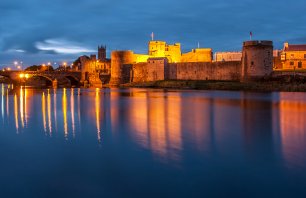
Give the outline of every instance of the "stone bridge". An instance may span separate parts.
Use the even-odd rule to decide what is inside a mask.
[[[70,86],[76,86],[80,85],[81,76],[81,72],[69,71],[0,71],[0,76],[6,77],[12,81],[16,84],[27,81],[34,77],[42,78],[51,85],[55,88],[59,85],[61,85],[66,84],[64,85],[70,84]]]

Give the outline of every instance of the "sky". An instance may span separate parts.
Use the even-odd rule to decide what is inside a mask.
[[[242,47],[242,42],[249,39],[250,30],[253,32],[253,39],[264,40],[273,40],[275,49],[281,49],[284,42],[295,43],[306,43],[306,0],[214,0],[129,0],[16,0],[0,0],[0,67],[14,66],[14,61],[23,62],[23,66],[53,62],[71,62],[81,55],[88,55],[96,53],[98,45],[106,45],[109,57],[112,50],[132,50],[136,53],[147,53],[147,43],[151,39],[150,34],[154,32],[155,40],[163,40],[170,44],[177,42],[181,43],[183,52],[189,51],[200,43],[200,47],[207,47],[212,48],[214,52],[221,51],[240,51]]]

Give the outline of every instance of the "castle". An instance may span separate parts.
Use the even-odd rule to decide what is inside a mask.
[[[279,68],[286,70],[295,70],[306,69],[306,45],[293,45],[288,43],[284,43],[284,46],[282,52],[279,54],[281,54],[280,59],[280,66]]]
[[[90,86],[97,87],[101,87],[101,86],[109,81],[109,79],[111,68],[111,64],[110,60],[106,58],[106,46],[98,46],[98,57],[97,59],[96,55],[92,55],[89,57],[85,56],[81,56],[80,59],[82,76],[81,77],[81,81],[84,85],[85,87]]]
[[[181,52],[181,44],[177,43],[170,45],[163,41],[155,41],[153,40],[148,42],[148,54],[137,54],[132,51],[115,51],[111,52],[111,59],[106,59],[106,47],[98,47],[98,59],[93,55],[89,58],[81,58],[82,66],[82,81],[90,86],[99,87],[106,83],[113,85],[118,85],[133,82],[142,82],[162,80],[215,80],[238,81],[246,81],[270,76],[273,70],[273,45],[272,41],[247,41],[243,43],[243,48],[241,53],[234,53],[232,58],[225,54],[222,54],[222,61],[213,61],[212,48],[203,48],[193,49],[189,52],[185,54]]]

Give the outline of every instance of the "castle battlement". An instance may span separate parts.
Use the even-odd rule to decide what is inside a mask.
[[[247,41],[243,42],[243,47],[254,46],[273,46],[273,42],[272,41],[264,40],[255,40],[253,41]]]

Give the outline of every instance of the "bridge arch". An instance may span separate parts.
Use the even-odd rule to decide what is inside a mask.
[[[70,82],[71,86],[79,86],[80,84],[80,79],[72,75],[65,75],[64,78],[68,79]]]
[[[29,74],[28,78],[26,80],[27,83],[32,83],[34,82],[28,81],[31,79],[35,78],[44,79],[45,81],[45,86],[50,87],[48,86],[52,86],[53,80],[53,79],[45,75],[38,75],[40,74],[36,75],[33,75]],[[34,87],[35,83],[33,85]],[[39,85],[41,85],[40,83]]]

